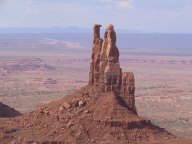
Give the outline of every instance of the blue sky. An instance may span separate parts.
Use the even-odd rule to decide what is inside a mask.
[[[140,30],[149,32],[184,33],[192,33],[192,0],[77,0],[12,0],[0,0],[0,27],[63,27],[76,26],[84,28],[90,28],[93,24],[98,23],[102,24],[104,26],[110,23],[114,24],[116,28],[127,29]]]

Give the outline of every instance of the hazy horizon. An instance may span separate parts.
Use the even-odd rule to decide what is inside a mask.
[[[17,53],[22,53],[27,55],[30,54],[36,55],[41,54],[55,55],[64,53],[69,52],[74,54],[81,53],[88,53],[91,51],[92,43],[92,33],[48,33],[44,34],[32,33],[34,34],[28,33],[23,34],[0,34],[0,47],[1,55],[7,55]],[[162,55],[179,56],[177,55],[184,56],[191,56],[192,52],[191,46],[192,44],[192,34],[161,34],[147,33],[149,34],[143,33],[117,33],[117,45],[121,52],[124,53],[128,52],[129,53],[143,55]]]
[[[1,28],[0,26],[0,34],[31,34],[36,33],[41,34],[48,33],[52,34],[50,33],[92,33],[92,31],[93,31],[91,27],[87,28],[85,28],[74,26],[64,27],[54,26],[52,27],[3,27]],[[119,33],[131,33],[135,34],[139,33],[148,34],[187,34],[191,35],[192,33],[192,32],[161,32],[155,31],[153,32],[140,30],[138,29],[127,29],[115,28],[116,32]],[[102,27],[101,29],[101,33],[104,33],[105,29],[105,27]]]

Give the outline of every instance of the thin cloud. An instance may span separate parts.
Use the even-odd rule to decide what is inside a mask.
[[[83,12],[87,12],[88,8],[89,10],[90,8],[89,6],[85,6],[78,4],[70,4],[68,3],[64,4],[60,4],[54,3],[56,4],[47,4],[47,10],[51,12],[63,12],[68,13]]]
[[[110,8],[123,9],[131,10],[134,9],[133,1],[131,0],[101,0],[101,2],[105,3],[107,8]]]
[[[33,15],[39,15],[40,13],[38,9],[28,8],[27,7],[26,12],[25,14],[30,16]]]
[[[50,1],[43,1],[31,0],[27,0],[26,5],[27,5],[26,14],[29,15],[39,15],[41,12],[41,14],[52,13],[61,13],[59,12],[67,13],[86,12],[91,9],[89,5],[84,5],[77,3],[63,2],[59,3],[57,0],[56,2]]]
[[[40,14],[40,10],[38,6],[34,3],[35,2],[31,0],[27,0],[25,4],[26,6],[25,15],[29,16],[38,15]]]

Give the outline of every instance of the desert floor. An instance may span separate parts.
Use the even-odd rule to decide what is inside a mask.
[[[191,70],[192,62],[192,58],[189,56],[169,56],[133,54],[125,53],[121,52],[121,57],[120,64],[124,72],[125,71],[131,71],[135,74],[136,88],[136,104],[139,115],[143,116],[149,119],[154,123],[165,128],[172,133],[179,136],[192,137],[192,68]],[[89,53],[85,52],[76,54],[70,53],[55,55],[39,55],[21,56],[17,55],[11,56],[6,56],[2,54],[0,57],[0,101],[13,107],[17,110],[23,113],[34,110],[34,109],[43,104],[60,98],[87,84],[89,67]]]

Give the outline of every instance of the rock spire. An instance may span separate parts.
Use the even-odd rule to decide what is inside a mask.
[[[116,45],[116,33],[112,24],[108,25],[104,34],[104,39],[100,39],[100,29],[101,25],[97,24],[96,24],[93,29],[93,45],[91,58],[90,63],[89,84],[90,85],[94,85],[99,87],[101,91],[110,92],[110,91],[114,92],[117,96],[121,96],[121,98],[125,101],[127,106],[132,112],[136,113],[135,100],[134,91],[135,93],[135,87],[134,74],[131,72],[122,72],[119,62],[119,51]]]

